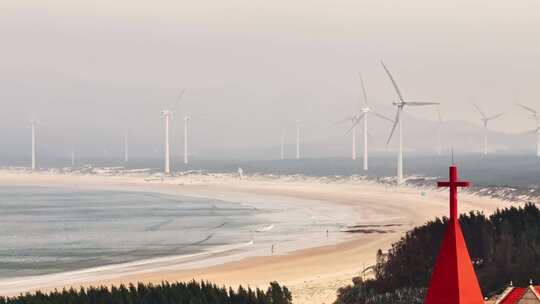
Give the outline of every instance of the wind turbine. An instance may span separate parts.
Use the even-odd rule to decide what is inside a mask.
[[[71,166],[74,167],[75,165],[75,151],[73,147],[72,146],[71,153]]]
[[[31,167],[32,171],[36,170],[37,154],[37,150],[36,135],[37,137],[36,130],[36,125],[40,123],[39,122],[35,120],[30,120],[31,128]]]
[[[351,126],[349,130],[348,130],[346,134],[351,133],[352,137],[352,147],[351,158],[352,160],[356,160],[357,156],[356,147],[356,135],[357,131],[356,128],[363,116],[364,115],[356,114],[355,115],[347,117],[344,119],[338,122],[338,124],[340,124],[346,122],[350,122]]]
[[[300,120],[296,120],[296,159],[300,159],[300,122],[301,122]]]
[[[363,99],[364,103],[360,105],[360,112],[351,117],[346,119],[352,121],[352,126],[349,130],[350,133],[352,130],[352,159],[356,161],[356,127],[362,120],[363,122],[363,170],[368,170],[368,118],[369,112],[376,116],[386,121],[393,122],[393,120],[387,117],[372,110],[369,106],[368,102],[368,98],[366,88],[361,74],[358,73],[360,80],[362,88],[363,95]]]
[[[517,103],[516,104],[516,105],[524,109],[530,113],[530,118],[534,119],[536,123],[535,127],[536,128],[530,132],[532,133],[536,133],[537,140],[536,147],[536,153],[537,157],[540,157],[540,117],[537,111],[527,106]]]
[[[186,115],[185,117],[184,115],[184,164],[188,164],[189,163],[188,152],[188,134],[189,122],[191,119],[191,117]],[[182,89],[177,98],[179,103],[181,101],[185,93],[186,89],[184,89],[186,88]]]
[[[189,116],[185,116],[184,119],[184,164],[188,164],[188,132],[189,122],[191,118]]]
[[[124,134],[124,161],[126,164],[129,160],[129,145],[128,138],[129,140],[128,134],[128,130],[126,130]]]
[[[495,119],[500,117],[506,113],[502,113],[488,117],[485,114],[477,104],[473,103],[474,108],[475,107],[482,117],[481,120],[483,124],[484,128],[484,149],[483,154],[486,155],[488,154],[488,140],[487,136],[488,126],[488,122]]]
[[[432,102],[423,102],[405,101],[392,75],[383,62],[381,60],[381,64],[389,78],[390,79],[399,99],[398,101],[394,101],[393,105],[397,107],[396,115],[392,129],[389,137],[387,141],[387,145],[389,143],[397,126],[398,129],[398,145],[397,168],[397,184],[399,185],[403,183],[403,134],[401,114],[403,110],[406,106],[418,106],[437,105],[440,103]]]
[[[360,121],[360,116],[358,115],[354,115],[356,116],[351,117],[352,127],[351,131],[352,135],[352,154],[351,156],[352,160],[356,160],[357,156],[356,149],[356,134],[357,132],[356,127],[359,121]]]
[[[164,173],[169,175],[170,171],[170,154],[169,133],[169,129],[170,119],[172,116],[173,112],[169,110],[163,110],[162,113],[165,119],[165,156]]]

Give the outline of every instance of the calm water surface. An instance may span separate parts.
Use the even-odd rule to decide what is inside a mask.
[[[235,243],[248,242],[252,236],[254,229],[262,224],[263,216],[273,212],[235,203],[213,200],[134,192],[108,191],[82,191],[57,188],[11,187],[0,186],[0,277],[8,277],[49,273],[130,261],[159,256],[194,253],[213,246]]]

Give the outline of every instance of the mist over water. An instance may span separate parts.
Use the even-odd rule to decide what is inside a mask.
[[[394,153],[388,153],[383,156],[373,156],[369,158],[369,171],[362,170],[362,155],[358,156],[357,161],[350,158],[317,158],[274,160],[251,160],[247,161],[222,159],[210,160],[193,159],[188,165],[183,164],[180,157],[173,158],[172,167],[174,171],[199,170],[210,173],[235,173],[240,166],[247,175],[256,173],[287,175],[297,174],[315,176],[331,176],[335,175],[346,176],[358,175],[373,178],[390,177],[396,175],[396,158]],[[456,153],[454,158],[455,164],[460,167],[460,175],[471,180],[474,184],[482,186],[491,186],[495,185],[519,187],[530,187],[535,188],[540,185],[540,159],[530,154],[495,154],[491,155],[465,154]],[[446,177],[452,160],[451,154],[447,153],[441,156],[415,155],[409,155],[405,152],[404,165],[405,175],[420,175],[430,177]],[[133,159],[128,164],[116,159],[102,159],[79,159],[78,164],[91,164],[95,166],[125,166],[130,169],[151,168],[153,172],[162,172],[163,162],[162,158],[146,159]],[[50,159],[43,161],[43,168],[57,168],[70,166],[70,159]],[[0,165],[13,165],[28,166],[28,161],[14,161],[10,162],[0,162]]]

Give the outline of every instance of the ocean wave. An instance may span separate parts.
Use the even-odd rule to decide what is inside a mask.
[[[25,286],[32,285],[34,286],[45,285],[50,282],[67,282],[65,283],[82,282],[88,278],[97,279],[100,277],[108,278],[116,276],[119,274],[125,275],[146,272],[150,269],[154,271],[161,269],[170,269],[171,266],[177,267],[183,263],[192,261],[197,258],[202,258],[217,254],[221,254],[251,246],[255,243],[252,239],[251,241],[227,245],[216,246],[197,253],[181,255],[174,255],[170,256],[146,259],[116,264],[107,265],[65,272],[41,275],[19,277],[0,279],[0,290],[20,289]]]
[[[272,230],[274,228],[274,224],[272,224],[262,227],[256,229],[255,232],[264,232]]]
[[[150,231],[157,231],[161,229],[161,227],[165,226],[174,221],[174,219],[167,219],[165,220],[150,226],[146,228],[145,227],[145,231],[149,232]]]
[[[200,245],[210,240],[213,236],[213,234],[211,234],[207,236],[201,240],[188,244],[190,245]]]
[[[213,230],[219,229],[224,227],[227,223],[228,222],[224,222],[216,226],[211,228]]]

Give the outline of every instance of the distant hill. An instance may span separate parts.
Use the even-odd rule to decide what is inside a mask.
[[[189,152],[192,159],[234,159],[249,160],[278,159],[280,155],[280,142],[282,131],[285,138],[285,154],[287,158],[293,158],[295,154],[295,127],[292,122],[280,123],[270,126],[257,126],[247,129],[245,125],[235,125],[239,122],[231,121],[231,125],[216,125],[212,122],[201,123],[195,121],[191,131]],[[71,156],[71,148],[75,149],[78,158],[101,158],[105,160],[120,160],[123,155],[123,130],[116,130],[96,136],[86,129],[70,136],[65,135],[66,130],[54,125],[44,125],[40,127],[38,139],[40,158],[46,160],[64,157],[67,161]],[[330,118],[324,121],[303,121],[301,128],[301,157],[313,158],[342,157],[351,156],[351,134],[346,132],[350,127],[349,123],[336,125],[337,118]],[[452,148],[462,153],[478,153],[482,151],[484,128],[479,124],[461,120],[448,120],[441,125],[441,132],[443,140],[443,149],[447,151]],[[411,116],[406,113],[402,116],[404,120],[404,146],[407,154],[434,155],[437,148],[439,123]],[[163,154],[163,141],[161,125],[156,123],[151,130],[132,130],[130,134],[130,151],[132,159],[161,158]],[[489,151],[496,153],[535,152],[535,133],[507,133],[488,130]],[[0,139],[0,144],[3,148],[0,152],[0,161],[28,160],[30,156],[30,132],[28,126],[11,131]],[[394,139],[386,146],[392,124],[372,116],[369,121],[369,147],[371,155],[384,155],[394,152],[396,143]],[[183,155],[183,126],[176,121],[171,136],[172,154],[179,158]],[[357,142],[358,154],[361,155],[361,141],[362,129],[359,125]],[[384,112],[387,116],[393,116],[393,109],[389,108]]]

